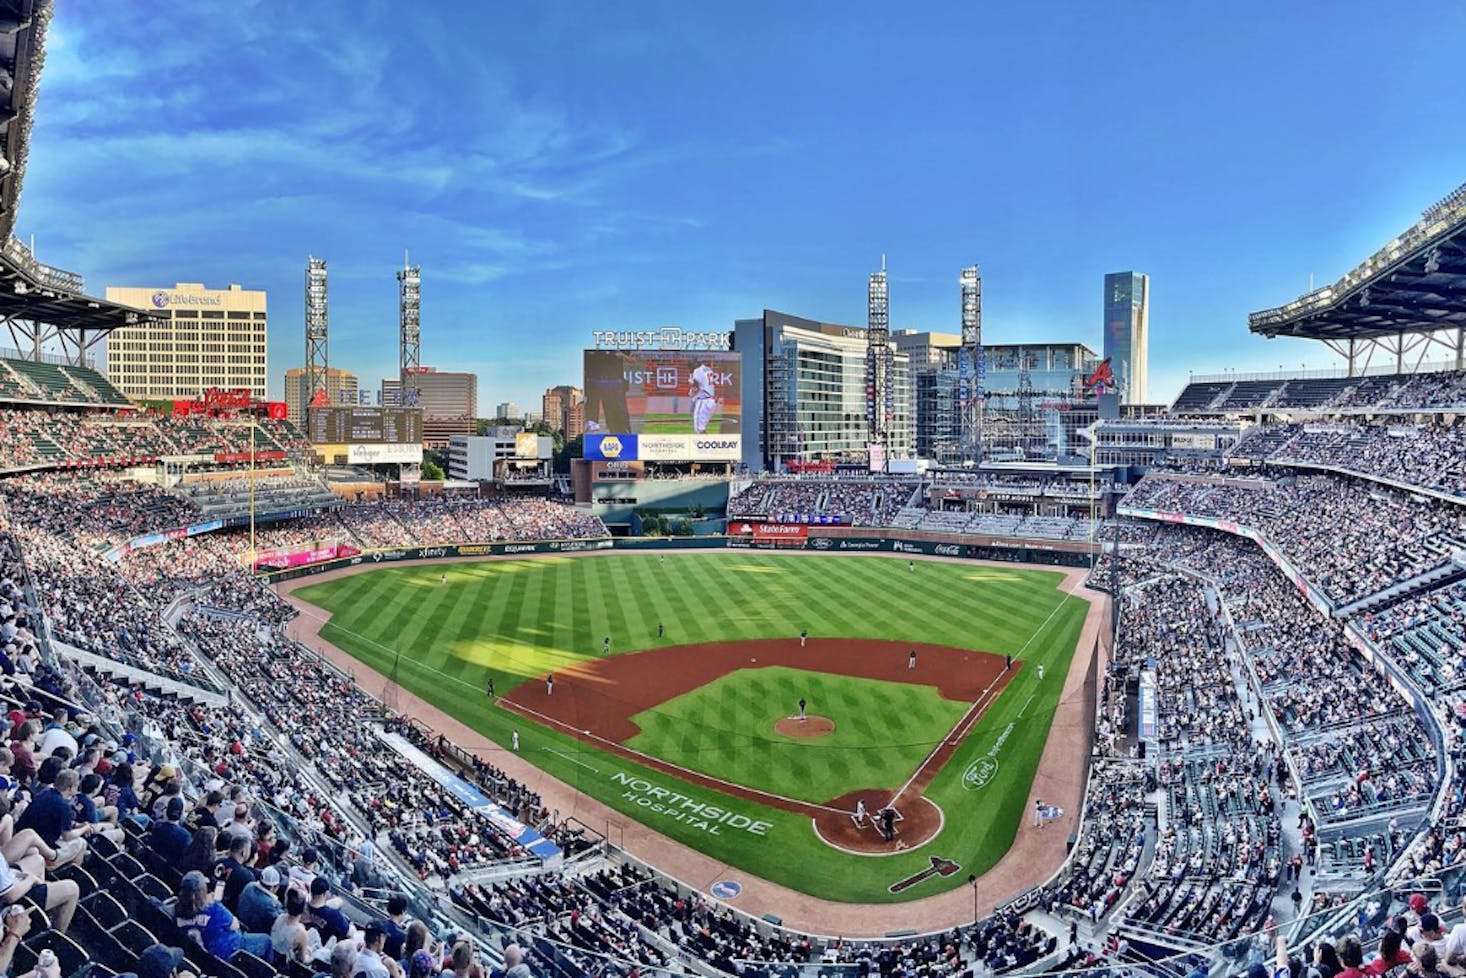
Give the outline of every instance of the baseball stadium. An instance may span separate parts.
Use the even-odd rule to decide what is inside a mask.
[[[548,390],[544,426],[484,424],[439,413],[420,357],[422,268],[396,269],[399,361],[392,400],[370,405],[329,387],[327,261],[310,256],[304,278],[305,369],[291,369],[286,402],[266,394],[264,293],[192,287],[94,290],[81,274],[42,262],[15,231],[26,169],[60,168],[61,147],[33,137],[39,87],[54,11],[51,0],[0,0],[0,308],[13,343],[0,362],[0,691],[8,734],[0,753],[0,973],[39,978],[484,978],[971,978],[993,974],[1141,978],[1452,976],[1466,963],[1466,425],[1466,185],[1398,222],[1404,229],[1332,283],[1235,318],[1237,344],[1284,337],[1332,351],[1344,367],[1193,375],[1167,404],[1125,400],[1144,373],[1149,279],[1132,272],[1107,275],[1103,356],[1082,343],[998,343],[982,333],[981,272],[963,268],[951,303],[960,334],[892,332],[885,264],[865,280],[866,325],[850,326],[767,310],[717,331],[603,330],[579,357],[582,386]],[[211,341],[250,348],[249,364],[210,383],[132,358]],[[173,393],[137,393],[153,375],[184,376]],[[81,71],[68,34],[52,71]]]

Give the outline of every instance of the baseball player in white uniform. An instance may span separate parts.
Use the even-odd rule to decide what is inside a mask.
[[[690,395],[693,401],[693,423],[694,433],[699,434],[705,433],[716,406],[716,393],[713,370],[706,364],[701,362],[691,373]]]

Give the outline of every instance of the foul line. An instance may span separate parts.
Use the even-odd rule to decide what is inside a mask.
[[[793,806],[796,812],[818,811],[839,814],[850,814],[846,810],[787,797],[699,772],[647,754],[547,715],[518,703],[506,697],[501,697],[499,702],[514,711],[544,724],[559,727],[579,738],[585,738],[605,746],[613,754],[625,755],[663,773],[676,772],[691,783],[708,782],[759,797],[750,800],[771,799],[785,806]],[[733,792],[724,792],[735,797],[740,796]]]
[[[544,748],[545,752],[557,755],[563,759],[592,771],[594,773],[600,773],[598,768],[593,767],[586,763],[570,755],[565,754],[553,748]]]
[[[936,745],[891,799],[893,805],[920,776],[936,754],[955,740],[960,750],[960,742],[964,739],[981,716],[981,709],[994,688],[1010,670],[1005,668],[983,691],[958,721]],[[1067,592],[1060,592],[1063,596],[1050,613],[1036,628],[1015,656],[1023,653],[1074,595],[1083,582],[1080,578]],[[1028,703],[1023,706],[1026,711]]]

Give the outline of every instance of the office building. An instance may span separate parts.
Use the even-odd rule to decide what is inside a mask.
[[[473,434],[476,426],[477,378],[474,373],[443,371],[430,367],[419,367],[415,376],[418,398],[417,406],[423,413],[423,444],[428,447],[445,447],[453,435]],[[400,377],[383,378],[380,387],[380,398],[382,406],[399,406],[401,385]]]
[[[570,441],[578,437],[583,433],[584,423],[584,391],[569,385],[560,385],[546,390],[542,399],[542,418],[553,430],[562,432],[566,441]]]
[[[523,430],[517,426],[491,426],[486,428],[483,435],[455,435],[448,441],[447,456],[448,475],[453,479],[468,481],[498,481],[520,485],[541,482],[548,483],[552,476],[552,445],[549,436],[535,437],[535,450],[526,457],[519,454],[523,447],[520,437]]]
[[[742,356],[743,464],[751,471],[778,470],[790,462],[825,460],[866,463],[870,425],[867,401],[867,333],[866,328],[819,322],[765,309],[761,318],[736,321],[734,328],[734,347]],[[909,357],[893,348],[891,360],[892,417],[886,433],[888,458],[911,458],[915,450],[914,393]]]
[[[906,354],[912,371],[918,372],[924,369],[955,365],[954,355],[961,345],[961,335],[904,329],[893,333],[892,340],[898,352]]]
[[[221,291],[196,283],[180,283],[171,288],[107,287],[105,297],[111,301],[168,314],[165,322],[120,328],[107,336],[106,374],[111,383],[133,399],[196,399],[206,388],[247,389],[257,400],[266,398],[267,372],[267,299],[265,291],[245,290],[236,283]]]
[[[523,418],[523,413],[517,403],[511,402],[502,402],[497,405],[494,417],[502,419],[519,420]]]
[[[359,383],[356,375],[341,368],[328,368],[325,373],[325,390],[331,405],[357,405],[359,401]],[[305,416],[305,390],[306,370],[303,366],[287,369],[284,376],[284,391],[288,417],[292,423],[303,424]]]
[[[1109,360],[1115,379],[1119,405],[1148,403],[1148,346],[1149,276],[1132,272],[1106,274],[1104,281],[1104,323],[1103,356]]]

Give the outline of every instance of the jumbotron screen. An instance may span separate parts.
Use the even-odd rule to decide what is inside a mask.
[[[730,351],[641,350],[627,351],[586,350],[584,354],[585,426],[585,458],[614,461],[737,461],[741,455],[741,355]]]
[[[323,407],[307,409],[307,437],[313,444],[420,444],[422,440],[422,411],[417,409],[386,407]]]

